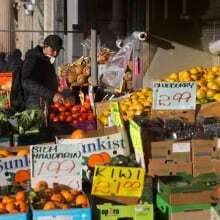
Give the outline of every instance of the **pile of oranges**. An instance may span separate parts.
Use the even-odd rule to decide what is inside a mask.
[[[21,147],[17,147],[19,148],[16,148],[12,150],[5,149],[1,148],[0,151],[0,158],[4,158],[14,156],[27,156],[29,153],[29,149],[27,148]]]
[[[20,191],[18,192],[17,192],[15,196],[4,196],[0,201],[0,214],[3,214],[10,213],[10,214],[22,212],[27,212],[28,210],[27,196],[26,192]]]
[[[32,202],[31,202],[34,208],[37,209],[49,210],[58,209],[67,209],[77,207],[84,208],[88,208],[89,204],[87,196],[80,191],[75,190],[63,185],[57,184],[52,188],[48,186],[48,184],[44,181],[39,181],[34,189],[35,197],[36,198],[33,198]],[[40,206],[39,208],[39,203],[41,203]]]

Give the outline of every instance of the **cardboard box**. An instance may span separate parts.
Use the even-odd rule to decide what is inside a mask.
[[[190,122],[194,122],[195,120],[195,112],[196,114],[195,110],[152,110],[151,114],[151,118],[161,118],[165,119],[172,118],[180,118],[184,120],[185,121]]]
[[[51,210],[47,211],[41,210],[36,210],[32,209],[32,219],[35,220],[52,219],[73,220],[71,219],[78,220],[91,220],[92,218],[91,213],[91,209],[89,208],[73,208],[75,209],[59,210]]]
[[[30,213],[18,213],[16,214],[0,214],[0,220],[31,220]]]
[[[29,148],[25,147],[14,147],[12,148],[0,148],[0,155],[2,154],[3,156],[0,161],[0,195],[8,195],[13,194],[17,191],[24,191],[29,189],[30,177],[30,166],[29,155],[25,155],[23,154],[23,150],[27,150]],[[16,154],[18,153],[16,152],[20,152],[20,156]]]
[[[185,163],[191,162],[191,143],[188,141],[179,142],[169,141],[158,141],[156,142],[151,142],[151,158],[155,160],[157,159],[162,160],[171,160],[183,162],[187,162]]]
[[[159,215],[157,219],[164,220],[193,220],[191,219],[200,220],[209,220],[211,219],[211,215],[210,208],[211,208],[210,204],[201,204],[183,205],[179,205],[173,206],[168,204],[164,199],[159,196],[161,195],[157,195],[156,198],[156,205],[158,209],[158,215]]]
[[[105,204],[96,206],[100,211],[100,220],[113,220],[124,219],[143,220],[153,220],[154,218],[153,205],[151,204],[146,203],[138,205],[131,205],[127,206],[119,205],[113,205],[109,203]]]
[[[214,160],[206,159],[195,159],[193,162],[193,176],[197,176],[203,174],[209,173],[213,173],[220,174],[220,160],[216,160],[212,159]]]
[[[210,140],[200,139],[192,140],[192,157],[193,161],[199,159],[215,159],[219,160],[220,158],[220,139],[215,138],[215,139]]]
[[[192,164],[190,161],[189,163],[173,161],[161,160],[150,159],[147,168],[147,172],[149,176],[169,176],[176,175],[179,173],[183,173],[187,174],[192,175]]]
[[[160,177],[157,184],[158,188],[158,192],[163,199],[171,205],[186,205],[193,204],[208,203],[212,203],[216,202],[215,200],[215,196],[216,190],[219,185],[220,184],[216,184],[219,182],[219,178],[217,175],[213,174],[206,174],[195,178],[195,177],[185,175],[173,177]]]
[[[212,117],[220,117],[220,102],[211,102],[213,103],[209,103],[198,105],[197,106],[197,113],[196,117],[197,119],[201,118]]]

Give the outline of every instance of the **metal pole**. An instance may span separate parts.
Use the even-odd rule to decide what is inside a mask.
[[[98,84],[98,78],[97,74],[98,76],[97,65],[97,34],[95,29],[91,29],[91,70],[92,84],[93,86],[97,86]]]

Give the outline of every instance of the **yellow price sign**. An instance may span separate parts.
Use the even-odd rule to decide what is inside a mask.
[[[125,167],[103,166],[96,166],[95,169],[93,179],[92,190],[92,194],[94,195],[105,196],[115,196],[136,197],[141,197],[143,190],[144,185],[145,169],[143,168]]]
[[[111,114],[113,123],[118,127],[123,127],[123,123],[121,118],[120,113],[118,102],[111,102]]]
[[[129,122],[129,130],[132,143],[134,148],[139,154],[143,155],[143,148],[141,134],[141,129],[140,127],[134,120],[130,119]]]

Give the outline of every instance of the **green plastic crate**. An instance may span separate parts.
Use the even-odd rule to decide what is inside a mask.
[[[184,220],[191,219],[210,220],[211,218],[211,205],[209,204],[200,204],[182,205],[178,205],[172,206],[165,201],[159,194],[157,194],[156,199],[156,205],[158,213],[157,219],[164,220],[179,220],[186,219]],[[189,216],[189,215],[193,216],[190,218],[185,216]],[[199,217],[202,216],[203,218]]]
[[[134,220],[153,220],[154,217],[153,212],[153,205],[147,203],[135,205],[130,205],[126,206],[122,205],[113,205],[109,203],[105,203],[107,204],[99,205],[97,207],[99,210],[100,216],[100,220],[117,220],[127,218]]]

